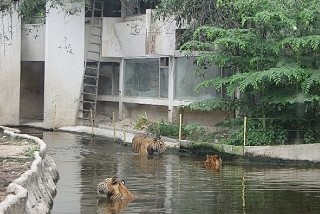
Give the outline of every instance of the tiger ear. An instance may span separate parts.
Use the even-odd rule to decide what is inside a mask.
[[[115,176],[115,177],[112,178],[112,183],[113,185],[119,182],[119,178]]]
[[[121,182],[124,186],[125,184],[125,180],[121,180]]]

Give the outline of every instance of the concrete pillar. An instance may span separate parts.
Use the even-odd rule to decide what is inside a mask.
[[[45,59],[45,75],[44,98],[44,126],[47,128],[54,128],[63,126],[74,125],[76,124],[76,115],[78,110],[79,100],[84,69],[85,17],[84,1],[80,3],[70,3],[72,0],[65,0],[63,8],[47,6],[48,13],[46,19]],[[77,7],[80,10],[74,15],[67,15],[64,10],[67,8],[73,8]]]
[[[123,108],[123,103],[122,101],[124,93],[124,59],[122,58],[120,63],[119,74],[119,111],[118,116],[119,114],[119,119],[122,120],[124,119],[123,110],[124,106]]]
[[[168,122],[173,122],[174,113],[175,109],[173,106],[174,94],[174,82],[175,66],[175,62],[174,57],[170,57],[169,69],[168,84],[168,97],[169,101],[168,112]]]
[[[7,13],[0,12],[0,78],[0,124],[5,125],[19,125],[20,91],[20,84],[21,42],[21,20],[16,9]]]

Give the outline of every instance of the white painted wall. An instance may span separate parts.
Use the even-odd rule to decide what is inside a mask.
[[[126,17],[122,23],[120,18],[104,18],[103,31],[103,35],[102,39],[103,43],[103,49],[102,53],[104,57],[143,57],[153,55],[162,55],[173,56],[175,51],[175,29],[177,28],[175,20],[169,18],[164,21],[160,20],[154,20],[154,11],[148,9],[145,15]]]
[[[84,44],[85,26],[84,3],[80,4],[82,10],[75,15],[67,15],[59,8],[52,8],[48,5],[46,10],[50,10],[46,20],[45,59],[45,75],[44,98],[44,126],[48,128],[52,128],[70,125],[75,125],[79,99],[81,84],[83,76],[84,64]]]
[[[119,42],[115,33],[113,25],[116,23],[124,22],[122,21],[125,19],[121,18],[106,17],[104,18],[103,19],[103,23],[102,42],[102,54],[101,52],[102,57],[122,57],[122,54]]]
[[[20,72],[21,50],[21,21],[18,16],[18,12],[14,12],[10,15],[6,15],[1,17],[0,28],[0,124],[5,125],[19,125],[19,113],[20,91]]]
[[[175,31],[177,27],[176,22],[171,16],[171,18],[167,18],[165,21],[156,19],[155,21],[153,16],[155,12],[151,10],[147,10],[147,14],[150,13],[151,15],[151,20],[153,20],[151,23],[151,31],[156,33],[155,34],[155,54],[160,55],[166,55],[173,56],[175,51],[176,42],[175,41]],[[152,35],[152,32],[151,34],[148,35]]]
[[[137,57],[146,56],[145,51],[146,29],[146,19],[145,15],[140,15],[142,16],[137,16],[135,20],[131,20],[121,23],[113,24],[115,33],[118,39],[122,54],[123,57]]]
[[[22,27],[21,36],[22,34],[21,49],[21,60],[24,61],[44,61],[45,59],[45,24],[24,24]]]

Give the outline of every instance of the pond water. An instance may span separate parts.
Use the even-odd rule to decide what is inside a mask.
[[[256,165],[237,165],[231,162],[224,162],[221,172],[215,172],[192,164],[196,162],[203,161],[206,157],[197,157],[175,154],[169,152],[161,156],[139,157],[131,152],[131,148],[120,143],[114,143],[112,139],[98,138],[93,139],[89,136],[58,132],[44,132],[39,135],[47,144],[49,154],[55,161],[60,174],[60,179],[57,184],[57,194],[55,198],[51,214],[63,214],[72,213],[77,214],[126,213],[248,213],[320,213],[320,170],[313,168],[298,168]],[[96,185],[106,177],[119,176],[126,181],[127,186],[138,198],[127,204],[112,203],[104,198],[99,197],[96,192]]]

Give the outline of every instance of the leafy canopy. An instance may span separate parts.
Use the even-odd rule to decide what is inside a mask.
[[[193,32],[180,49],[182,51],[199,52],[196,62],[198,69],[206,68],[212,65],[217,65],[224,69],[230,70],[234,72],[226,76],[208,79],[200,84],[197,89],[212,87],[218,89],[224,88],[228,96],[221,100],[217,99],[193,103],[185,108],[192,110],[237,109],[244,115],[253,117],[266,118],[275,117],[282,118],[288,122],[280,124],[287,128],[298,129],[302,126],[306,128],[310,127],[310,121],[319,120],[320,81],[320,5],[318,0],[219,0],[214,1],[178,0],[163,0],[159,6],[159,14],[166,14],[175,15],[178,23],[186,25]],[[292,127],[292,118],[301,119],[300,123],[296,123],[296,127]],[[242,93],[234,99],[234,94],[238,94],[238,91]],[[264,128],[269,124],[264,122]]]

